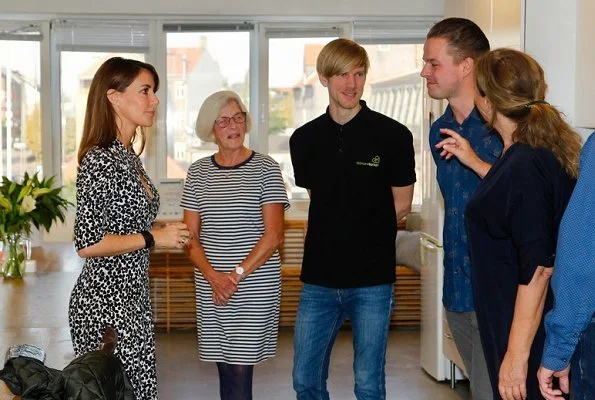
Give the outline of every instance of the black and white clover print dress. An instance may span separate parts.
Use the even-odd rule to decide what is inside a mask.
[[[200,240],[210,264],[218,271],[229,272],[245,259],[264,233],[262,206],[268,203],[283,203],[286,210],[289,205],[279,165],[270,157],[254,152],[245,162],[233,167],[222,167],[217,164],[213,156],[197,160],[189,168],[181,205],[185,209],[199,213],[201,222]],[[236,292],[226,306],[216,306],[212,299],[212,289],[199,270],[195,267],[197,330],[200,359],[204,361],[223,362],[233,364],[252,365],[274,356],[276,352],[280,298],[280,258],[277,250],[268,261],[241,281]]]
[[[148,250],[143,249],[121,255],[87,258],[70,298],[69,321],[73,346],[77,356],[98,349],[105,325],[112,325],[118,334],[118,342],[115,353],[122,362],[134,389],[136,399],[157,399],[154,329],[150,302],[148,273],[149,261]],[[99,242],[107,233],[124,235],[150,229],[159,207],[158,193],[146,174],[138,157],[116,140],[107,148],[92,148],[84,157],[77,176],[77,203],[75,225],[75,246],[78,250]],[[152,199],[148,196],[138,173],[142,173],[152,192]]]

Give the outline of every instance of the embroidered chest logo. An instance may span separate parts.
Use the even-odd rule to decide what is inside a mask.
[[[370,162],[357,161],[355,165],[362,166],[375,167],[379,167],[380,163],[380,157],[381,156],[377,155],[373,157]]]

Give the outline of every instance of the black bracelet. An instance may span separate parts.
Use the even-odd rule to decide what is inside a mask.
[[[155,246],[155,241],[153,235],[148,231],[141,231],[140,233],[143,237],[145,241],[145,245],[144,249],[149,249]]]

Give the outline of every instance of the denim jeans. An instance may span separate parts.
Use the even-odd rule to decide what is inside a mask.
[[[345,319],[349,317],[352,327],[354,357],[355,395],[358,400],[386,400],[385,373],[386,350],[390,317],[394,301],[392,284],[388,284],[361,288],[335,289],[308,284],[303,284],[295,327],[294,350],[293,386],[299,400],[329,400],[327,382],[331,352],[338,332]]]
[[[571,362],[571,399],[578,400],[591,400],[595,399],[595,317],[583,333],[580,338]]]

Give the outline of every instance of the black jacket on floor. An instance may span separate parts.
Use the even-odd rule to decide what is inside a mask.
[[[75,359],[61,371],[47,367],[39,360],[27,357],[17,357],[9,359],[0,373],[0,379],[4,381],[14,394],[21,395],[23,400],[134,400],[133,390],[119,359],[106,351],[93,351]]]

